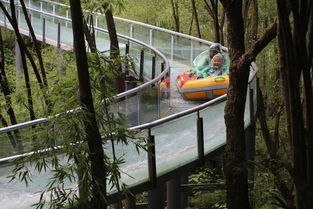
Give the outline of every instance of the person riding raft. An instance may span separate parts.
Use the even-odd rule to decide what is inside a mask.
[[[195,76],[198,78],[196,79],[204,78],[210,76],[217,76],[226,74],[227,72],[226,68],[224,67],[225,63],[225,59],[223,54],[222,53],[222,48],[220,44],[213,44],[209,49],[209,56],[203,56],[205,57],[199,56],[199,57],[198,61],[197,58],[193,63],[195,67],[191,70],[191,75]]]

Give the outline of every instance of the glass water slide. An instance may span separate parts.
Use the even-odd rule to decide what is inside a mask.
[[[129,54],[136,58],[136,70],[140,73],[140,57],[143,50],[144,63],[143,74],[146,81],[143,85],[117,95],[119,102],[116,108],[117,111],[123,111],[127,116],[131,129],[141,130],[140,135],[154,139],[155,157],[148,158],[146,152],[142,151],[138,154],[134,145],[116,145],[118,155],[123,156],[126,161],[120,168],[129,175],[122,174],[121,181],[129,186],[135,192],[144,191],[151,188],[151,184],[157,179],[164,181],[176,172],[190,169],[198,165],[203,158],[209,158],[224,147],[226,139],[224,119],[225,95],[205,103],[184,101],[175,90],[175,79],[177,75],[188,69],[196,55],[207,49],[211,42],[142,23],[115,17],[117,31],[120,35],[120,47],[124,53],[129,46]],[[23,155],[14,151],[8,143],[5,133],[18,129],[22,132],[29,129],[34,125],[43,127],[48,118],[42,118],[35,121],[30,121],[20,124],[0,129],[0,209],[28,208],[39,199],[40,193],[35,193],[45,188],[52,172],[32,174],[33,180],[27,188],[24,183],[16,181],[9,183],[7,178],[13,166],[9,163]],[[72,36],[70,14],[68,6],[50,1],[41,1],[27,0],[26,4],[30,13],[33,26],[38,39],[67,50],[72,48]],[[252,64],[246,103],[245,118],[245,126],[248,127],[256,112],[256,78],[257,66]],[[99,50],[107,52],[109,48],[108,36],[106,32],[106,27],[103,15],[95,13],[94,16],[96,28],[97,42]],[[168,75],[171,77],[170,98],[163,98],[158,87],[160,82]],[[28,36],[29,33],[21,9],[18,9],[19,25],[21,32]],[[0,26],[10,28],[8,21],[1,13],[0,18]],[[199,120],[203,120],[203,129],[199,128]],[[111,155],[111,148],[105,148],[105,152]],[[23,140],[28,141],[32,136],[23,136]],[[112,195],[115,191],[114,187],[110,192]],[[78,185],[67,185],[74,188]],[[7,5],[7,1],[1,0]],[[153,63],[155,58],[155,68]]]

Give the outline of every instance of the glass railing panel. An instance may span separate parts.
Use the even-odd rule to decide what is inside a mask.
[[[159,84],[159,102],[160,108],[159,106],[160,112],[160,118],[162,118],[169,115],[169,113],[171,110],[171,95],[173,91],[173,88],[175,88],[171,83],[171,78],[167,76],[168,77],[164,77]]]
[[[57,23],[56,24],[54,18],[48,17],[47,15],[46,20],[45,28],[46,34],[46,39],[48,39],[56,41],[57,39],[58,28]]]
[[[28,31],[28,28],[25,18],[23,11],[21,9],[17,9],[18,17],[18,22],[19,28],[23,29],[24,30]]]
[[[159,118],[161,113],[160,107],[160,103],[159,86],[153,84],[143,89],[138,92],[139,107],[139,124],[142,124],[153,121]]]
[[[42,10],[45,12],[49,13],[53,13],[53,5],[52,5],[48,2],[42,1]]]
[[[156,59],[156,70],[155,75],[157,76],[161,74],[162,72],[162,66],[164,62],[164,61],[161,57],[157,56]]]
[[[41,1],[39,1],[31,0],[30,3],[30,7],[30,8],[40,10],[41,8]],[[28,8],[29,4],[26,4],[26,8],[27,6]]]
[[[246,129],[250,124],[251,123],[250,118],[250,95],[249,86],[248,84],[247,93],[245,106],[244,115],[244,125]]]
[[[59,16],[66,17],[67,17],[67,13],[68,9],[65,7],[60,7],[62,6],[55,5],[55,14]]]
[[[30,12],[31,16],[31,21],[33,29],[35,33],[35,34],[42,35],[43,27],[43,17],[40,13],[34,12]]]
[[[172,41],[172,35],[169,34],[161,31],[154,31],[153,44],[153,45],[168,57],[172,56],[171,55],[171,48],[172,44],[171,39]]]
[[[197,112],[183,117],[173,120],[157,126],[151,129],[151,134],[155,136],[156,164],[157,172],[158,176],[162,174],[166,173],[192,161],[197,158],[197,129],[196,131]]]
[[[136,126],[140,124],[140,100],[140,96],[135,93],[128,96],[124,97],[115,104],[116,112],[118,111],[118,113],[123,114],[125,117],[127,126],[130,127]],[[134,85],[134,83],[128,83],[127,87],[128,86],[129,87],[132,85]]]
[[[96,15],[94,17],[94,25],[100,28],[105,29],[107,28],[106,20],[104,16],[100,16]]]
[[[128,139],[128,145],[123,144],[114,142],[115,155],[117,159],[121,158],[125,160],[125,163],[121,164],[120,168],[121,172],[121,177],[120,182],[126,184],[130,186],[134,186],[147,181],[148,179],[148,169],[147,152],[139,146],[144,146],[142,139],[147,138],[148,134],[147,130],[143,130],[138,133],[135,139]],[[111,141],[107,141],[104,151],[106,155],[113,159],[113,154],[112,150],[113,147]],[[111,185],[108,186],[108,192],[116,191],[116,187],[110,190]]]
[[[2,158],[10,156],[29,152],[33,151],[34,147],[39,147],[40,150],[48,145],[46,140],[48,136],[49,142],[52,147],[60,143],[60,139],[56,138],[52,131],[57,131],[57,127],[53,125],[49,125],[45,124],[37,125],[33,127],[24,128],[17,131],[10,131],[11,137],[6,133],[0,134],[0,158]],[[13,145],[14,142],[18,144],[15,148]]]
[[[0,21],[3,22],[4,22],[5,15],[4,14],[1,10],[0,13]]]
[[[191,49],[192,49],[191,51],[190,60],[190,64],[192,64],[193,60],[201,53],[204,51],[209,49],[209,46],[205,44],[199,43],[201,42],[192,41],[191,44],[192,44]]]
[[[61,25],[61,34],[60,32],[61,38],[60,36],[61,43],[65,44],[69,46],[73,46],[73,34],[71,26],[71,25],[72,24],[67,21],[63,20],[59,20]]]
[[[152,67],[153,63],[152,63],[154,55],[155,56],[153,52],[151,50],[147,49],[145,49],[144,52],[144,69],[143,67],[144,76],[146,79],[151,80],[152,78]],[[156,72],[156,69],[155,70]]]
[[[149,29],[148,29],[145,27],[138,25],[133,25],[133,38],[141,41],[145,43],[149,44],[150,40],[150,34]]]
[[[191,41],[188,39],[181,37],[177,36],[173,36],[174,38],[174,45],[173,54],[174,52],[173,59],[176,61],[180,62],[184,64],[190,64],[192,47],[191,45]]]
[[[129,48],[130,46],[129,50],[129,54],[132,59],[133,59],[135,71],[138,75],[139,77],[140,69],[140,58],[141,52],[143,49],[143,47],[142,46],[135,43],[132,43],[131,41]]]
[[[125,35],[131,37],[130,29],[131,25],[132,24],[128,23],[118,20],[115,19],[115,24],[118,35],[119,34]]]
[[[224,110],[226,102],[224,101],[225,102],[218,103],[210,106],[200,111],[200,117],[203,118],[204,144],[204,150],[205,154],[207,154],[225,144],[226,143],[226,139],[225,130],[226,130],[224,118]]]

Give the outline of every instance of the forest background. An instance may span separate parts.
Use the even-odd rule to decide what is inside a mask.
[[[257,57],[256,62],[259,68],[259,77],[263,98],[262,102],[264,106],[263,114],[259,114],[261,123],[257,123],[257,135],[256,160],[252,163],[255,167],[255,177],[253,183],[254,189],[251,195],[255,208],[293,208],[293,184],[290,176],[282,164],[276,163],[279,162],[291,162],[290,145],[288,141],[286,124],[285,122],[284,101],[279,70],[279,55],[278,40],[274,39]],[[221,5],[218,1],[212,0],[195,1],[191,0],[124,0],[123,5],[114,10],[114,15],[150,24],[188,34],[208,40],[221,42],[223,45],[228,46],[226,38],[227,27],[225,14]],[[276,1],[272,0],[246,0],[244,2],[243,13],[246,29],[246,46],[252,44],[256,37],[260,36],[275,21],[277,17]],[[195,191],[190,206],[196,208],[225,208],[224,189],[213,193],[209,191]],[[211,169],[205,169],[198,172],[190,177],[190,181],[194,181],[197,183],[206,183],[215,179],[214,182],[223,181],[220,175],[222,171],[215,171]],[[278,155],[279,160],[273,164],[273,160],[268,153],[268,148],[263,135],[269,134],[274,146],[271,146]],[[52,68],[58,68],[57,63],[51,61],[51,59],[47,59],[44,63]],[[56,54],[54,50],[47,48],[43,56],[51,58],[51,54]],[[6,58],[13,68],[12,54],[9,51]],[[64,55],[65,59],[73,61],[72,55]],[[216,36],[216,27],[219,27],[219,37]],[[15,48],[12,44],[7,44],[7,48]],[[12,43],[14,38],[8,36],[4,39],[10,39]],[[54,60],[63,60],[59,57],[55,57]],[[266,121],[267,128],[263,128]],[[69,3],[64,0],[63,3]],[[283,184],[283,188],[279,184]]]

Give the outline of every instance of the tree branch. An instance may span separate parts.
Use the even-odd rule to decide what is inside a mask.
[[[277,35],[277,22],[275,22],[268,28],[261,38],[260,38],[254,43],[251,46],[248,50],[242,57],[240,63],[241,66],[247,64],[248,64],[255,60],[256,56],[274,39]]]

